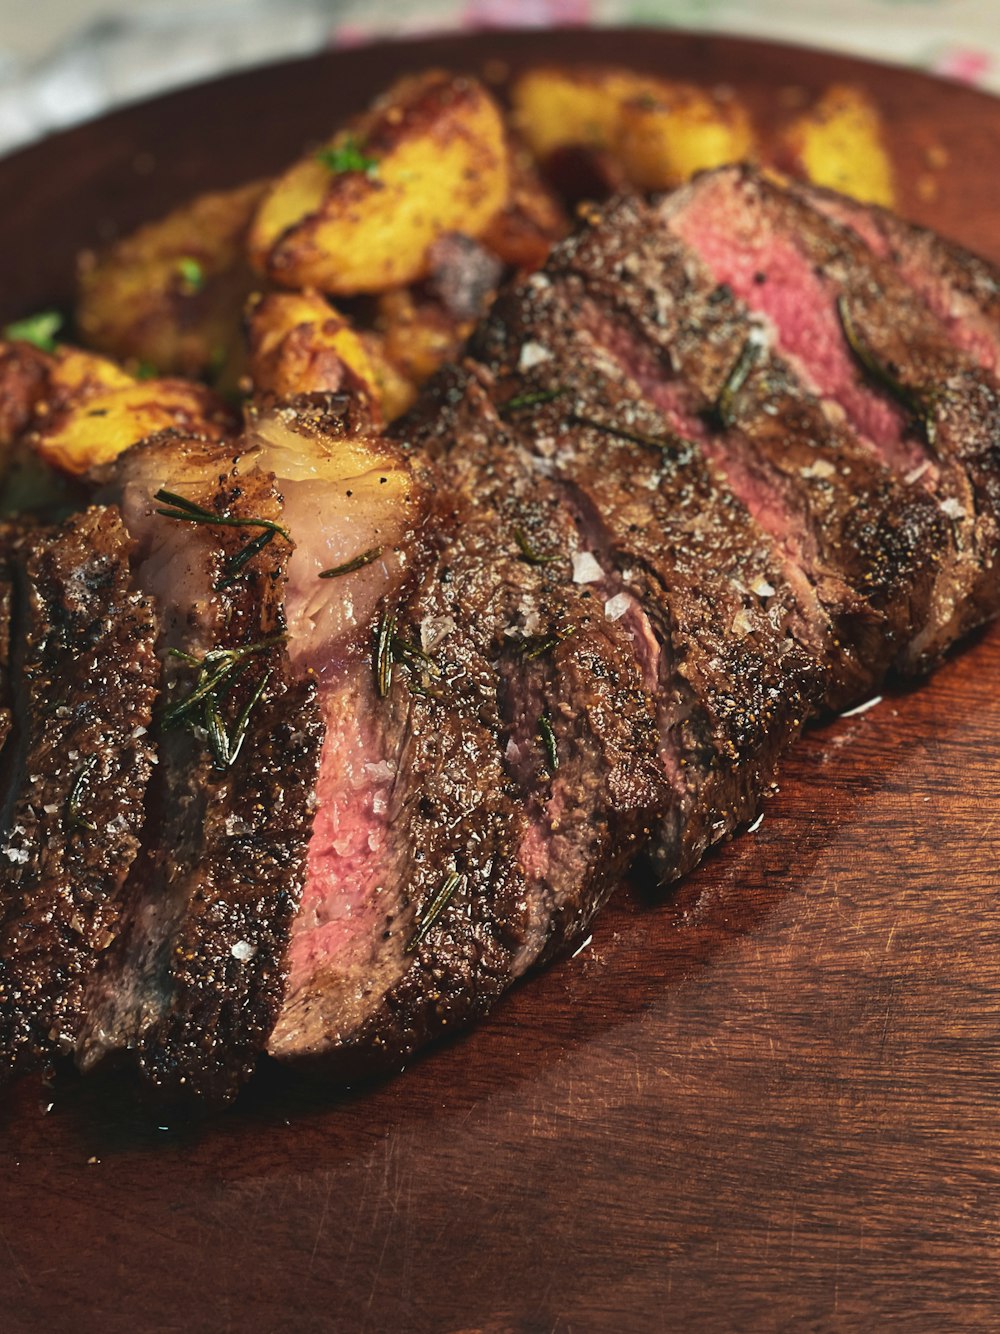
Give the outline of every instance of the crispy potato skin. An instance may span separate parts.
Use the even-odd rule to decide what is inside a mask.
[[[141,363],[163,373],[197,377],[216,375],[238,341],[243,307],[255,280],[245,256],[245,237],[250,218],[266,187],[259,182],[234,190],[203,195],[155,222],[145,225],[98,256],[88,252],[81,256],[78,271],[77,324],[88,345],[126,363]]]
[[[861,201],[892,207],[896,204],[892,165],[885,144],[884,126],[877,108],[863,90],[853,85],[830,85],[816,104],[785,127],[777,147],[777,161],[789,173],[850,195]]]
[[[305,394],[338,392],[352,387],[357,380],[371,397],[377,398],[377,375],[368,347],[354,327],[319,294],[308,289],[300,293],[270,293],[252,302],[247,314],[247,330],[250,355],[250,373],[256,394],[282,401]]]
[[[332,140],[327,149],[343,147],[350,138],[373,165],[371,170],[334,171],[315,154],[300,161],[274,184],[258,208],[248,235],[250,257],[261,273],[284,287],[311,287],[334,296],[376,293],[421,279],[428,273],[428,249],[439,236],[454,229],[477,237],[508,202],[509,162],[502,116],[494,100],[476,80],[434,70],[400,81],[345,133]]]
[[[511,96],[515,126],[542,163],[561,150],[581,146],[607,154],[619,163],[626,183],[646,192],[671,188],[689,179],[695,172],[751,157],[756,143],[746,108],[734,97],[723,98],[691,84],[673,83],[613,67],[591,66],[578,67],[540,66],[526,72],[512,85]]]
[[[50,356],[24,343],[0,344],[0,396],[16,406],[4,411],[2,426],[5,433],[0,444],[9,448],[19,441],[29,445],[42,460],[65,473],[80,475],[110,460],[148,435],[169,429],[221,439],[235,431],[237,425],[233,415],[211,391],[193,382],[174,379],[138,380],[104,357],[65,346]]]

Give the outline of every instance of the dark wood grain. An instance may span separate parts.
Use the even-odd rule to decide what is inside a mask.
[[[127,1080],[24,1082],[0,1104],[0,1328],[7,1334],[72,1331],[458,1331],[875,1330],[993,1330],[1000,1324],[1000,637],[994,629],[948,662],[929,684],[810,733],[794,755],[758,829],[723,849],[661,903],[628,886],[598,924],[590,947],[519,989],[488,1024],[381,1086],[343,1093],[267,1069],[231,1113],[200,1124],[160,1124],[135,1103]],[[272,168],[400,70],[435,62],[478,68],[485,59],[610,58],[741,87],[763,113],[790,82],[812,90],[837,77],[867,82],[882,102],[908,183],[906,210],[1000,259],[1000,104],[912,74],[758,44],[635,33],[496,36],[354,52],[229,79],[87,125],[0,163],[2,316],[67,299],[75,249],[212,183],[231,184]],[[933,199],[922,180],[945,149]]]

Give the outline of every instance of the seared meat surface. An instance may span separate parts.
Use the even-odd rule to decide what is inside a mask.
[[[347,1076],[401,1065],[419,1046],[484,1014],[517,978],[580,937],[628,865],[641,853],[667,883],[754,816],[787,748],[812,716],[861,702],[891,676],[926,672],[961,633],[1000,611],[994,567],[1000,533],[997,277],[988,265],[885,214],[736,168],[708,174],[664,201],[617,200],[554,251],[545,269],[501,294],[461,365],[441,374],[412,414],[380,435],[361,396],[324,394],[255,408],[238,443],[158,436],[124,454],[106,482],[105,503],[57,529],[9,525],[0,535],[0,740],[5,758],[0,926],[0,1053],[7,1066],[72,1048],[83,1067],[129,1052],[154,1090],[225,1100],[264,1052]],[[78,767],[52,764],[54,745]],[[65,697],[71,718],[46,706]]]
[[[119,931],[128,872],[139,850],[145,818],[145,795],[154,756],[149,729],[161,671],[154,650],[156,618],[151,601],[129,590],[128,536],[116,510],[97,506],[55,528],[26,529],[8,550],[7,627],[9,709],[14,714],[3,751],[4,797],[2,837],[3,887],[0,902],[0,1067],[10,1069],[72,1047],[84,1019],[83,1000],[86,981]]]

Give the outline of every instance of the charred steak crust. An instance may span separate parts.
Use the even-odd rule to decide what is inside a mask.
[[[835,709],[857,701],[892,669],[915,670],[926,665],[911,649],[916,632],[927,624],[940,571],[956,559],[949,524],[930,495],[897,477],[844,426],[827,420],[821,402],[806,389],[787,362],[766,347],[767,334],[726,286],[719,286],[691,249],[667,230],[655,212],[635,201],[623,201],[605,221],[599,234],[589,230],[557,253],[559,280],[575,293],[623,370],[635,375],[645,396],[665,409],[675,429],[689,431],[775,543],[800,603],[800,634],[822,658],[827,671],[825,704]],[[602,240],[606,233],[616,240],[611,254]]]
[[[694,440],[681,438],[585,326],[583,287],[557,285],[548,274],[500,300],[475,348],[493,366],[503,397],[517,403],[526,347],[545,350],[529,377],[530,390],[543,400],[528,418],[513,408],[526,445],[592,521],[595,541],[625,592],[644,611],[658,641],[660,659],[655,694],[660,716],[661,760],[674,785],[674,803],[665,806],[654,858],[661,878],[671,880],[695,863],[709,845],[754,815],[761,790],[772,778],[779,758],[813,709],[822,685],[822,666],[811,647],[793,637],[796,603],[770,538],[760,529]]]
[[[160,671],[153,648],[157,622],[151,605],[129,587],[129,538],[116,508],[94,507],[53,529],[37,530],[14,556],[16,575],[14,630],[21,640],[14,700],[17,785],[0,850],[3,889],[0,907],[0,1054],[6,1068],[43,1059],[72,1045],[80,1026],[85,982],[118,932],[126,875],[137,853],[144,817],[144,797],[153,757],[149,728]]]
[[[749,168],[732,168],[706,176],[662,205],[663,218],[709,259],[714,274],[768,318],[781,351],[803,367],[832,411],[846,417],[861,437],[893,467],[928,490],[949,522],[956,558],[945,563],[930,622],[916,642],[921,664],[930,665],[958,636],[997,612],[997,588],[992,569],[1000,536],[1000,391],[993,375],[959,343],[888,261],[877,258],[856,232],[812,208],[802,195],[785,191]]]
[[[316,766],[322,731],[311,680],[293,681],[282,631],[284,571],[290,548],[286,540],[273,540],[241,568],[239,578],[227,582],[227,562],[246,546],[246,529],[203,526],[176,536],[201,558],[207,598],[171,608],[174,635],[188,626],[199,651],[253,649],[228,684],[219,706],[229,728],[249,708],[243,745],[228,765],[217,760],[197,713],[192,725],[166,726],[167,710],[196,687],[195,669],[187,659],[168,656],[168,693],[158,719],[159,759],[150,842],[133,878],[129,925],[91,988],[88,1023],[79,1043],[79,1062],[87,1068],[112,1051],[134,1051],[144,1078],[162,1097],[191,1096],[226,1101],[252,1069],[280,1004],[288,930],[298,902],[312,817]],[[214,445],[200,445],[219,466],[214,491],[196,499],[217,513],[277,520],[281,506],[270,477],[238,477],[231,457]],[[147,521],[154,526],[171,522],[152,513]],[[152,451],[148,464],[153,474],[158,457]]]
[[[341,1073],[400,1063],[418,1046],[483,1014],[520,974],[585,928],[668,793],[656,759],[655,719],[626,632],[605,618],[600,601],[570,579],[573,522],[555,489],[533,474],[523,453],[505,434],[483,385],[456,372],[440,389],[440,402],[454,404],[454,415],[430,411],[405,427],[408,443],[437,463],[440,499],[430,568],[414,595],[398,608],[398,643],[429,646],[428,661],[397,668],[385,698],[372,701],[382,716],[382,746],[399,760],[388,813],[389,844],[378,869],[384,929],[376,943],[381,965],[356,978],[338,974],[337,958],[313,975],[291,976],[289,1001],[272,1039],[271,1052],[286,1060],[321,1055]],[[448,899],[434,916],[442,891]]]

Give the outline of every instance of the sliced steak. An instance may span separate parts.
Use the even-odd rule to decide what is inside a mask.
[[[475,350],[493,369],[505,413],[536,458],[535,470],[554,479],[584,524],[597,565],[609,575],[605,592],[613,615],[622,605],[642,609],[656,643],[656,676],[648,685],[657,707],[661,766],[673,785],[674,800],[662,809],[654,858],[661,879],[675,879],[697,861],[709,845],[752,817],[783,752],[815,706],[824,684],[823,666],[801,626],[802,611],[775,547],[693,440],[680,438],[588,328],[586,280],[554,281],[556,258],[550,271],[502,299],[480,334]],[[525,392],[524,367],[532,367]]]
[[[912,288],[942,323],[955,344],[969,353],[986,369],[996,372],[1000,366],[1000,268],[928,229],[912,224],[883,208],[863,204],[835,192],[797,185],[794,191],[819,212],[857,233],[877,256],[890,262],[904,282]]]
[[[894,667],[919,671],[926,663],[937,604],[948,600],[955,556],[948,521],[924,490],[899,479],[842,424],[831,422],[786,361],[768,349],[768,333],[651,210],[629,200],[617,206],[598,229],[584,233],[553,256],[552,281],[565,287],[577,319],[662,412],[674,432],[695,439],[757,522],[772,537],[801,608],[799,632],[828,668],[824,702],[835,709],[857,701]]]
[[[768,320],[779,349],[826,402],[829,416],[846,419],[875,453],[903,476],[918,482],[933,496],[952,527],[957,558],[944,570],[923,655],[931,659],[965,630],[996,613],[998,598],[992,567],[1000,534],[1000,469],[996,455],[1000,436],[1000,395],[996,381],[961,347],[889,263],[878,259],[857,235],[747,168],[710,173],[663,204],[662,219],[703,258],[715,278]]]
[[[55,528],[30,530],[10,557],[14,584],[8,586],[14,636],[14,731],[3,754],[11,789],[5,811],[0,863],[0,1064],[7,1070],[70,1048],[82,1023],[82,1000],[86,981],[119,930],[125,880],[136,855],[144,819],[144,798],[153,758],[149,729],[160,669],[153,648],[157,622],[149,601],[130,591],[129,538],[117,509],[94,507]]]
[[[186,521],[184,507],[154,499],[161,490],[229,520],[279,521],[280,503],[270,477],[238,475],[232,456],[213,443],[165,437],[131,451],[121,459],[117,481],[127,522],[139,549],[137,577],[163,607],[163,632],[158,647],[165,664],[167,696],[158,718],[159,762],[149,841],[134,874],[128,927],[88,990],[88,1020],[78,1045],[80,1062],[86,1069],[111,1051],[132,1050],[146,1079],[160,1092],[227,1099],[252,1068],[280,1005],[287,934],[303,882],[321,730],[312,681],[293,679],[287,653],[282,603],[290,543],[272,529]],[[268,545],[247,546],[270,530]]]
[[[428,1039],[480,1016],[523,972],[584,929],[669,794],[657,761],[655,719],[627,621],[609,621],[589,587],[573,582],[573,558],[580,536],[558,490],[535,472],[498,417],[482,381],[456,373],[404,433],[415,458],[434,461],[438,496],[425,528],[428,545],[425,569],[413,591],[385,601],[373,630],[389,652],[365,645],[365,656],[324,691],[327,731],[308,881],[291,943],[288,998],[268,1047],[286,1061],[322,1057],[342,1073],[399,1063]]]

